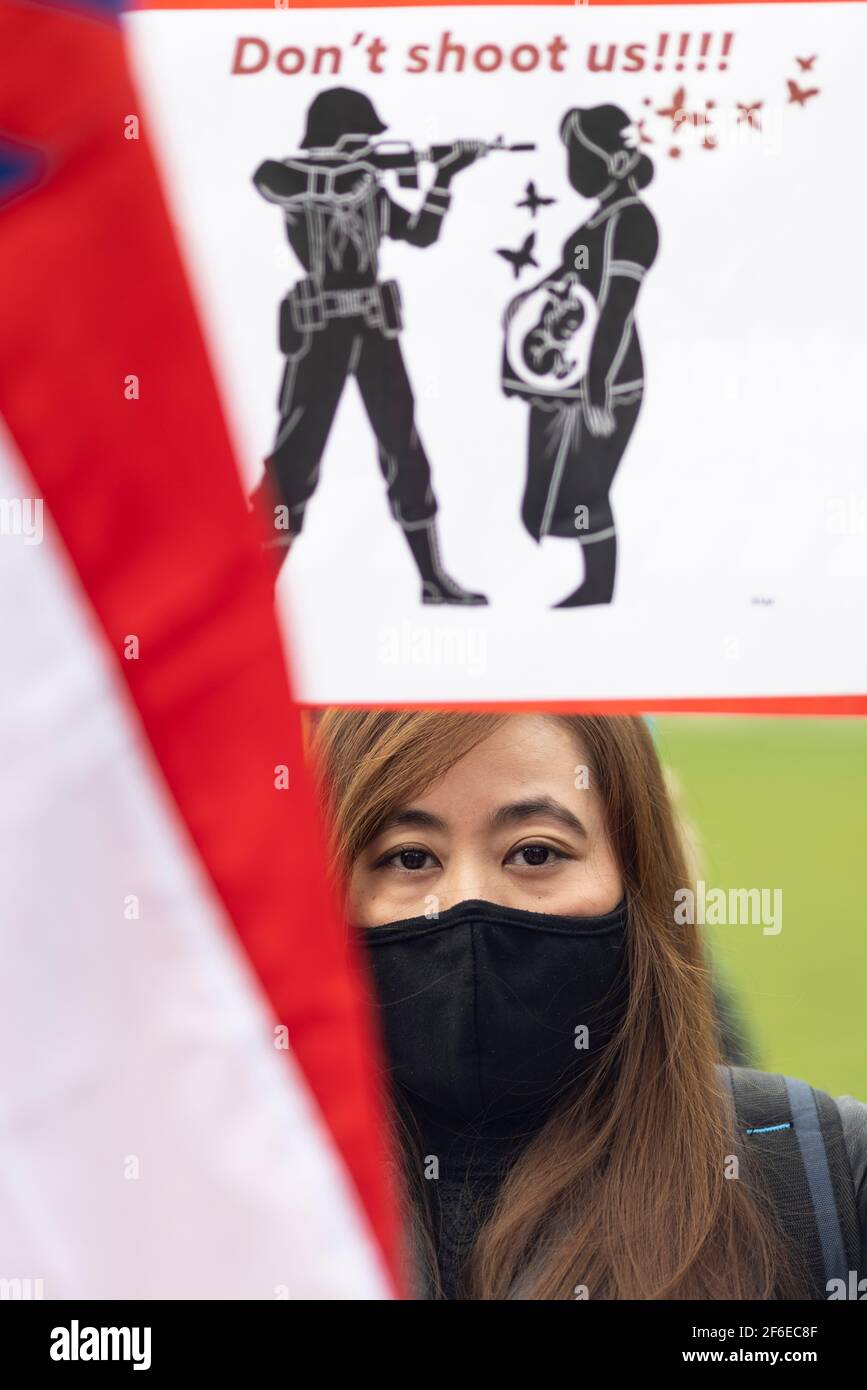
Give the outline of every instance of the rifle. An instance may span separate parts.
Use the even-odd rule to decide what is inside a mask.
[[[417,189],[419,164],[428,162],[439,163],[459,148],[460,142],[438,144],[420,150],[403,141],[370,141],[363,137],[349,135],[341,137],[335,145],[306,151],[301,155],[280,161],[266,160],[254,174],[254,181],[261,194],[270,201],[286,204],[311,196],[329,197],[351,188],[360,171],[375,174],[389,170],[397,172],[400,187]],[[496,140],[482,144],[485,152],[533,152],[537,147],[532,143],[507,144],[500,135]]]
[[[397,171],[400,186],[406,188],[418,188],[418,165],[426,162],[439,163],[458,148],[459,142],[434,145],[424,150],[416,150],[409,142],[393,141],[378,141],[370,144],[361,157],[376,169]],[[496,152],[533,152],[538,147],[533,143],[520,143],[506,144],[503,136],[498,136],[496,140],[482,143],[485,153]]]

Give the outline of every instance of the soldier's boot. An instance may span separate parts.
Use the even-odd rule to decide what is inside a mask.
[[[436,520],[432,520],[424,525],[404,532],[422,582],[421,600],[423,604],[484,605],[488,603],[487,596],[466,590],[450,577],[443,567],[440,552]]]
[[[257,517],[264,533],[260,548],[275,582],[297,534],[277,524],[277,508],[273,486],[266,474],[249,498],[250,511]]]
[[[559,602],[552,608],[569,608],[610,603],[613,597],[616,567],[617,543],[613,535],[605,539],[588,543],[581,543],[585,567],[585,574],[581,585]]]

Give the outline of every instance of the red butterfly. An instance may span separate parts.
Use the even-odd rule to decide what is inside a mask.
[[[812,57],[806,58],[795,58],[801,71],[811,71],[818,55],[813,55]]]
[[[675,124],[683,119],[682,114],[686,99],[686,94],[685,87],[682,86],[676,90],[670,107],[658,109],[656,114],[663,117],[670,117]]]
[[[751,104],[737,103],[738,113],[737,124],[745,123],[753,128],[761,130],[761,128],[758,117],[756,113],[764,106],[762,100]]]
[[[804,89],[798,86],[797,82],[790,79],[786,81],[789,93],[789,104],[797,104],[804,106],[808,98],[815,96],[820,94],[820,89],[815,88],[811,89]]]

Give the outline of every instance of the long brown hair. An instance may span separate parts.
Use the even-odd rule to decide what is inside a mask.
[[[642,718],[555,716],[579,743],[604,806],[607,831],[623,877],[629,917],[629,1000],[619,1032],[579,1091],[560,1106],[509,1170],[464,1268],[462,1296],[473,1299],[754,1299],[808,1297],[802,1264],[776,1227],[760,1174],[749,1172],[750,1182],[731,1178],[733,1154],[745,1169],[732,1132],[730,1107],[716,1068],[720,1058],[710,977],[697,927],[675,921],[675,893],[688,885],[680,834],[650,733]],[[330,817],[335,862],[344,878],[387,816],[431,785],[510,715],[330,710],[319,719],[314,746]],[[410,1161],[410,1178],[420,1193],[424,1186]]]

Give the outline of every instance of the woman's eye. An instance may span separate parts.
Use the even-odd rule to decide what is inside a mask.
[[[432,856],[425,850],[409,848],[398,851],[391,855],[383,862],[387,865],[411,871],[417,871],[431,866]]]
[[[512,859],[518,866],[539,867],[545,866],[565,856],[556,850],[548,846],[537,844],[523,846],[513,854]]]

